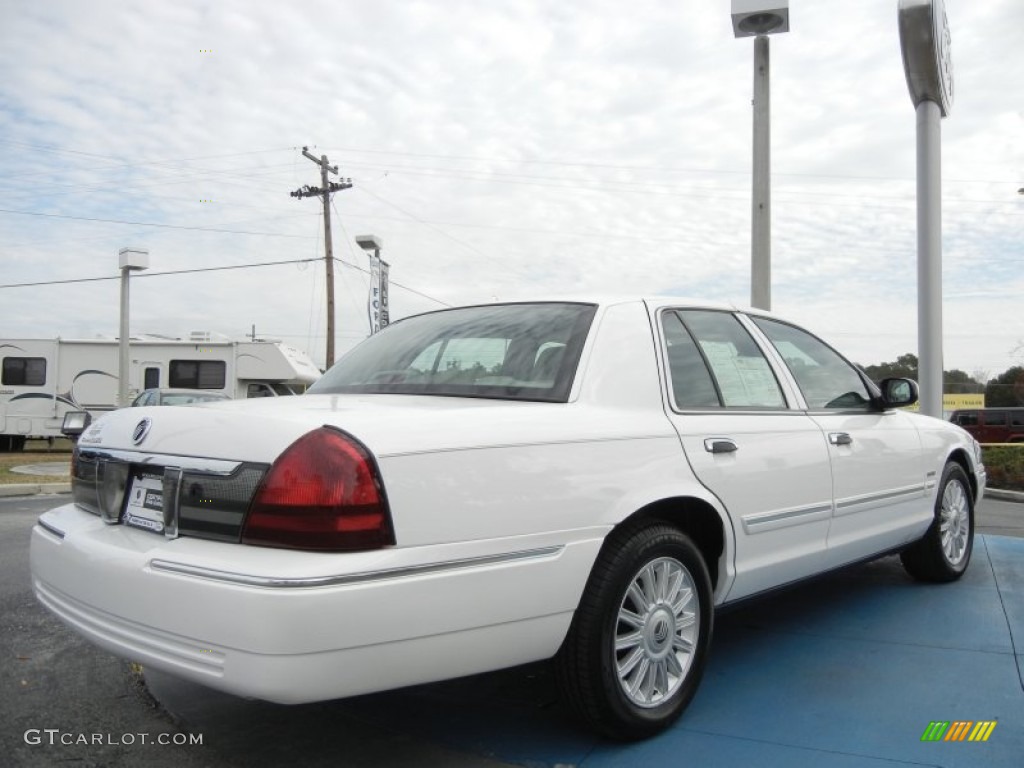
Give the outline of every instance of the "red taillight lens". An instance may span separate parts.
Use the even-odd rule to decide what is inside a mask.
[[[368,451],[355,439],[337,430],[322,427],[301,437],[285,450],[272,465],[257,490],[248,512],[242,534],[242,543],[267,546],[330,551],[344,551],[373,549],[395,543],[390,516],[375,465]]]

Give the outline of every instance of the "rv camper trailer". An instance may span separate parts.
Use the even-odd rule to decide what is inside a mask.
[[[21,450],[27,438],[59,436],[64,414],[70,410],[88,410],[94,417],[117,407],[119,345],[117,339],[69,340],[59,339],[0,339],[0,450]],[[129,389],[131,399],[144,389],[165,387],[199,389],[223,392],[234,398],[273,396],[302,393],[321,373],[306,354],[280,342],[215,340],[208,333],[194,333],[189,340],[172,340],[155,337],[130,340]]]

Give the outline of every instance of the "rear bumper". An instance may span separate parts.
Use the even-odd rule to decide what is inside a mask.
[[[44,514],[32,532],[31,554],[33,587],[40,602],[97,645],[118,655],[227,692],[288,704],[331,699],[470,674],[550,657],[560,646],[602,541],[603,532],[578,532],[338,555],[261,548],[183,538],[171,539],[105,522],[71,504]]]

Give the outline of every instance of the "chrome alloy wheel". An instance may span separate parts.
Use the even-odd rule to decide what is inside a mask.
[[[619,607],[614,640],[617,673],[621,689],[632,703],[643,708],[653,708],[666,702],[680,688],[692,664],[700,630],[700,607],[695,583],[689,571],[676,558],[662,557],[647,563],[632,578]]]
[[[941,543],[946,560],[952,565],[958,565],[965,557],[970,529],[970,504],[963,485],[953,480],[946,485],[942,497],[940,515],[940,527]]]

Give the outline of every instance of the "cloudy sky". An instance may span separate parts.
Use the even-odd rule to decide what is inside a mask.
[[[301,147],[326,155],[355,186],[333,197],[340,351],[367,334],[365,258],[353,238],[370,232],[381,238],[391,267],[393,317],[453,304],[584,292],[686,295],[748,304],[752,41],[733,39],[729,0],[390,0],[154,2],[0,1],[0,337],[94,337],[118,332],[117,280],[7,288],[16,284],[117,276],[117,249],[134,245],[150,250],[151,269],[132,284],[132,331],[180,335],[196,329],[279,338],[324,359],[324,268],[321,207],[316,199],[293,200],[288,192],[320,179]],[[790,0],[792,32],[772,38],[773,310],[815,330],[864,365],[916,351],[915,120],[904,76],[897,30],[897,0]],[[1024,361],[1024,87],[1024,4],[1019,0],[947,0],[955,74],[955,105],[943,125],[945,367],[993,374]],[[171,275],[159,273],[269,263],[287,264]]]

